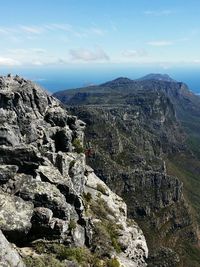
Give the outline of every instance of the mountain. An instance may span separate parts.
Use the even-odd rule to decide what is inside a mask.
[[[135,266],[146,266],[146,259],[148,255],[148,250],[145,238],[142,231],[135,221],[127,218],[127,207],[122,198],[112,192],[106,184],[96,176],[93,169],[86,164],[83,143],[85,123],[63,109],[58,101],[33,83],[17,76],[9,76],[0,78],[0,208],[0,266],[18,267],[42,267],[47,266],[51,267],[106,266],[130,267]]]
[[[148,266],[162,266],[195,267],[200,266],[200,251],[198,245],[198,229],[200,221],[200,186],[199,169],[200,141],[198,133],[200,129],[199,113],[200,107],[200,98],[192,93],[184,83],[172,81],[168,76],[146,75],[148,79],[136,80],[130,80],[126,78],[119,78],[101,85],[57,92],[55,96],[65,104],[68,111],[72,114],[77,115],[87,124],[85,137],[87,146],[86,151],[89,145],[91,151],[87,158],[87,162],[92,166],[100,178],[111,188],[124,199],[128,207],[128,216],[136,220],[144,232],[150,252]]]
[[[173,79],[167,74],[161,74],[157,73],[157,74],[152,73],[147,75],[143,77],[142,77],[139,79],[137,80],[155,80],[160,81],[173,82],[177,82],[177,81]]]

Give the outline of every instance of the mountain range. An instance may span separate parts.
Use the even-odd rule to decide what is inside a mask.
[[[123,77],[98,85],[58,92],[51,96],[36,84],[21,77],[9,75],[0,77],[0,258],[0,266],[19,267],[89,267],[200,267],[199,233],[200,217],[200,118],[200,97],[192,93],[185,83],[175,81],[165,74],[151,74],[142,78],[133,80]],[[58,101],[55,96],[63,102]]]
[[[123,199],[116,194],[95,174],[93,169],[86,163],[83,145],[85,123],[63,109],[58,100],[48,94],[37,85],[21,77],[8,75],[0,78],[0,266],[11,267],[81,267],[118,267],[147,266],[148,249],[143,232],[134,220],[127,218],[127,207]]]
[[[200,127],[200,97],[192,93],[185,83],[175,81],[167,75],[157,74],[150,74],[142,78],[135,80],[122,77],[99,85],[62,91],[54,94],[65,106],[67,111],[83,120],[86,124],[85,136],[86,150],[91,149],[87,157],[87,161],[93,168],[97,174],[110,188],[124,199],[128,207],[128,217],[136,220],[139,225],[144,232],[149,250],[148,266],[160,266],[195,267],[200,266],[199,236],[198,232],[200,220],[200,177],[199,173],[200,167],[200,139],[199,135]]]

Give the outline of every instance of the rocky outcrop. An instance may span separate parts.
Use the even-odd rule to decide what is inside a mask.
[[[103,203],[110,211],[107,216],[111,218],[119,228],[117,233],[120,235],[120,239],[118,241],[121,248],[124,250],[117,255],[123,267],[144,266],[145,264],[145,260],[148,256],[148,250],[144,236],[141,230],[137,225],[137,224],[130,221],[128,226],[127,221],[127,207],[124,201],[119,196],[114,193],[106,186],[104,182],[97,177],[91,169],[87,174],[85,192],[93,197],[91,201]],[[103,219],[95,216],[91,217],[91,221],[95,226],[95,223],[100,223]],[[92,205],[90,202],[88,206]]]
[[[67,262],[72,265],[77,263],[81,266],[80,258],[76,258],[77,253],[90,253],[90,259],[82,256],[82,261],[93,261],[106,262],[116,260],[123,266],[146,266],[146,259],[148,255],[148,251],[143,233],[133,220],[128,221],[126,213],[126,206],[122,199],[116,195],[86,166],[83,145],[83,131],[85,127],[85,123],[70,115],[60,106],[59,102],[31,82],[17,76],[0,77],[0,206],[0,228],[10,242],[14,242],[19,248],[27,266],[37,266],[42,261],[45,266],[47,257],[52,259],[52,265],[66,266]],[[107,247],[105,252],[104,240],[96,234],[101,229],[106,237]],[[24,254],[23,246],[29,246],[32,253],[28,256]],[[13,254],[9,267],[16,266],[12,263],[17,256]],[[69,255],[77,247],[82,247],[73,256]],[[5,261],[4,254],[0,254],[0,261]],[[97,212],[102,208],[102,213]],[[44,248],[42,252],[40,245]],[[62,253],[58,254],[62,249]]]

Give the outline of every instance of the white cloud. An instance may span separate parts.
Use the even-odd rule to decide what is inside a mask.
[[[12,42],[22,43],[26,40],[30,41],[38,39],[38,37],[40,37],[45,38],[52,34],[52,40],[54,36],[54,39],[58,38],[58,34],[61,35],[65,35],[65,38],[68,38],[69,36],[73,38],[89,38],[92,36],[97,36],[101,37],[105,35],[106,31],[106,30],[96,26],[97,25],[92,24],[87,27],[81,28],[83,27],[76,27],[72,25],[68,24],[52,23],[48,23],[50,24],[30,25],[16,25],[9,27],[0,27],[0,36],[1,36]]]
[[[156,41],[151,41],[147,43],[148,45],[160,47],[164,46],[168,46],[173,45],[173,42],[172,41],[162,40],[158,40]]]
[[[44,26],[43,27],[48,30],[59,30],[68,32],[73,30],[71,29],[73,28],[72,25],[68,24],[63,24],[51,23],[53,24],[48,24]]]
[[[148,55],[148,53],[143,49],[134,50],[130,49],[132,50],[126,50],[122,52],[122,56],[129,58],[142,57],[144,57]]]
[[[160,67],[165,70],[168,70],[172,67],[170,63],[160,63]]]
[[[23,53],[23,55],[28,53],[29,50],[20,48],[16,49],[8,49],[8,52],[15,55],[22,55]]]
[[[77,61],[103,61],[108,61],[109,59],[109,57],[104,50],[100,48],[95,48],[97,49],[92,50],[81,48],[79,49],[71,49],[69,52],[70,55],[72,60]]]
[[[100,36],[104,36],[105,35],[105,31],[102,29],[97,27],[93,27],[86,30],[87,33],[96,35]]]
[[[45,50],[41,48],[26,48],[28,49],[21,48],[18,48],[14,49],[7,49],[4,53],[4,57],[7,59],[12,59],[12,61],[10,60],[4,61],[7,62],[7,65],[19,65],[20,62],[20,65],[45,65],[48,60],[49,62],[49,56],[46,50]]]
[[[0,66],[18,66],[22,64],[19,62],[19,61],[12,58],[6,57],[1,57],[0,55]]]
[[[14,56],[18,58],[26,57],[31,56],[31,57],[36,55],[40,55],[39,56],[46,53],[46,50],[41,48],[31,48],[27,49],[20,48],[16,49],[8,49],[7,51]]]
[[[164,10],[148,10],[144,11],[145,16],[146,15],[157,16],[166,16],[170,15],[174,13],[175,12],[171,10],[167,10],[168,9]]]
[[[43,33],[45,29],[44,27],[32,26],[20,26],[20,29],[25,32],[31,34],[39,34]]]
[[[35,60],[31,62],[31,64],[36,66],[40,66],[44,65],[44,62],[43,62],[39,60]]]
[[[7,34],[8,32],[9,31],[3,28],[0,28],[0,33],[3,34]]]
[[[46,52],[46,50],[41,48],[32,48],[34,49],[30,49],[37,54],[45,54]]]
[[[100,28],[96,27],[90,27],[86,28],[82,28],[76,29],[72,29],[71,32],[75,37],[82,38],[87,38],[91,36],[99,36],[101,37],[105,35],[106,33],[106,31]]]
[[[200,63],[200,59],[197,59],[193,60],[194,63],[199,64]]]

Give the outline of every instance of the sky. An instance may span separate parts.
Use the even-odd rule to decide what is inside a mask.
[[[37,79],[44,79],[38,73],[47,70],[70,70],[70,73],[96,69],[104,71],[120,68],[129,67],[147,68],[152,65],[165,72],[175,67],[200,68],[200,0],[194,0],[187,1],[177,0],[109,0],[105,1],[99,0],[34,0],[30,1],[20,0],[1,0],[0,11],[0,72],[29,70],[33,73],[37,73]]]

